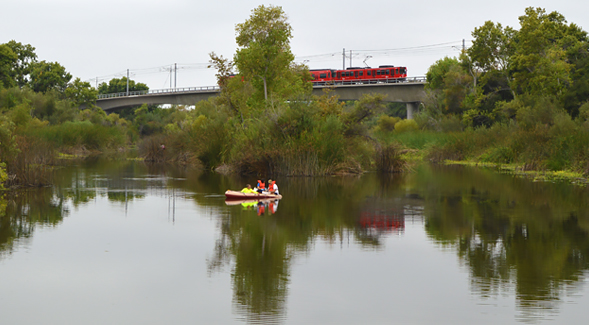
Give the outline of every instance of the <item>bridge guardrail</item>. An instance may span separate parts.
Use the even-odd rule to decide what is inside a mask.
[[[159,94],[168,94],[190,92],[198,92],[219,91],[221,87],[215,86],[206,86],[204,87],[187,87],[181,88],[163,89],[136,91],[122,92],[118,93],[102,94],[98,95],[98,99],[103,99],[133,96]]]
[[[188,87],[182,88],[162,89],[138,91],[134,91],[98,95],[98,99],[104,99],[145,95],[167,94],[191,92],[201,92],[220,91],[220,87],[216,86],[207,86],[203,87]],[[394,79],[372,80],[356,80],[332,82],[312,85],[315,87],[327,87],[337,85],[356,85],[392,83],[396,84],[399,83],[426,83],[426,77],[422,76],[412,77]]]

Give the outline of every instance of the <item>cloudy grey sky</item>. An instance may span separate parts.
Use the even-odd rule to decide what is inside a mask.
[[[457,56],[463,40],[469,45],[472,30],[489,20],[519,29],[518,18],[528,6],[545,8],[548,12],[557,11],[564,15],[569,23],[574,23],[589,31],[589,2],[582,0],[541,1],[519,0],[470,1],[464,0],[426,1],[368,0],[360,1],[338,0],[278,0],[271,2],[244,0],[223,1],[166,0],[2,0],[0,7],[0,44],[13,40],[34,46],[39,60],[56,61],[63,65],[72,75],[95,84],[126,75],[126,70],[130,69],[131,79],[146,83],[153,89],[169,88],[171,83],[170,68],[175,62],[178,68],[175,80],[177,87],[208,86],[215,84],[214,71],[206,68],[209,53],[213,51],[226,57],[232,57],[236,49],[235,38],[235,25],[246,20],[254,8],[261,4],[281,6],[287,14],[294,31],[291,46],[298,62],[304,62],[311,68],[341,68],[343,64],[342,49],[346,48],[346,66],[350,65],[349,51],[352,50],[352,66],[364,66],[363,60],[370,66],[386,65],[407,66],[409,76],[423,76],[431,64],[445,56]]]

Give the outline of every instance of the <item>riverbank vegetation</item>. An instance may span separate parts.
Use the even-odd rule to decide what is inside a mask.
[[[354,173],[375,169],[386,173],[404,171],[415,159],[439,162],[450,160],[516,165],[522,170],[564,170],[587,175],[589,171],[589,48],[588,34],[575,24],[568,24],[562,15],[530,7],[520,19],[520,30],[489,21],[473,31],[473,43],[456,58],[444,58],[434,63],[427,72],[426,98],[414,120],[404,120],[404,104],[387,102],[384,96],[368,94],[357,102],[342,102],[328,90],[321,96],[312,96],[308,67],[295,63],[290,47],[292,29],[281,7],[259,6],[253,10],[249,19],[236,26],[237,51],[231,59],[210,53],[210,67],[216,69],[220,95],[191,107],[175,106],[168,108],[147,105],[123,109],[107,114],[95,105],[98,93],[122,92],[148,89],[147,85],[123,78],[100,84],[97,89],[71,75],[57,62],[38,61],[34,46],[11,41],[0,46],[0,178],[5,185],[44,185],[51,182],[48,166],[58,163],[58,154],[87,155],[96,152],[127,152],[131,147],[146,161],[176,163],[213,170],[246,174],[308,176]]]
[[[528,8],[520,19],[520,30],[489,21],[472,32],[473,44],[457,58],[444,58],[432,65],[428,72],[427,97],[422,111],[415,119],[421,129],[444,134],[441,140],[432,141],[427,149],[426,157],[434,162],[449,159],[501,164],[515,164],[526,170],[566,170],[589,174],[589,121],[589,39],[586,32],[573,23],[568,24],[564,17],[556,12],[549,13],[539,8]]]

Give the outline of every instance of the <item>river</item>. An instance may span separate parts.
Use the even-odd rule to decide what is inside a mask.
[[[284,199],[256,204],[226,202],[223,193],[228,189],[239,189],[255,180],[164,166],[147,165],[137,161],[95,159],[69,165],[56,171],[54,187],[6,193],[0,204],[0,324],[410,324],[585,324],[589,299],[587,280],[589,265],[589,216],[588,189],[563,183],[543,183],[477,168],[422,165],[405,175],[382,175],[371,173],[360,176],[308,178],[276,178]]]

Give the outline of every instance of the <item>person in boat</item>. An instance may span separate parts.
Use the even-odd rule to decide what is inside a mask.
[[[265,191],[265,180],[263,177],[260,181],[259,179],[256,188],[258,193],[261,193]]]
[[[241,190],[242,193],[247,193],[245,194],[252,193],[258,193],[253,189],[252,189],[250,184],[247,184],[246,187]]]
[[[279,195],[278,185],[277,187],[276,182],[277,181],[272,181],[270,178],[268,181],[268,190],[270,193],[271,194]]]

